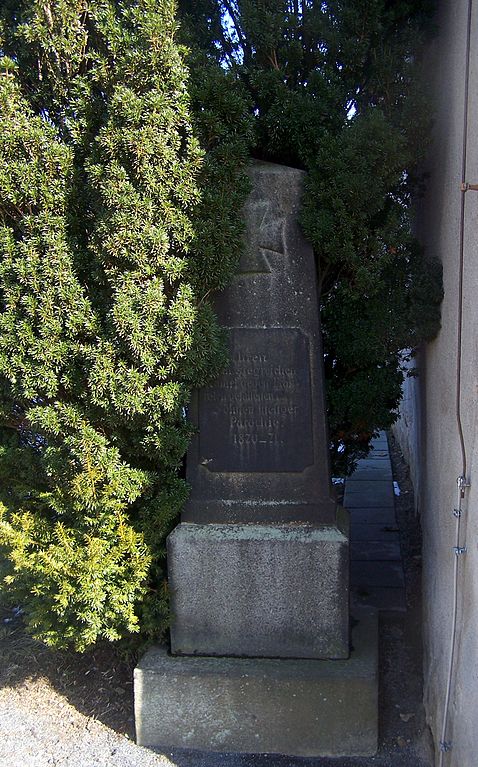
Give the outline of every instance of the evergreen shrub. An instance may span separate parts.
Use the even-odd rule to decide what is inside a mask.
[[[331,435],[336,471],[348,471],[378,429],[389,426],[397,415],[405,350],[433,337],[439,327],[440,267],[411,237],[410,204],[423,185],[419,173],[429,130],[430,110],[417,84],[421,50],[432,14],[430,0],[179,0],[180,32],[173,0],[3,0],[0,13],[0,573],[2,596],[23,607],[29,631],[49,644],[82,650],[102,637],[111,640],[140,631],[143,637],[158,637],[167,622],[167,588],[163,572],[165,539],[188,493],[180,468],[191,433],[183,414],[193,388],[212,380],[225,362],[223,339],[209,301],[215,290],[225,287],[240,256],[242,229],[240,209],[248,190],[246,166],[251,156],[307,170],[301,223],[317,254]]]
[[[82,650],[102,637],[111,641],[141,630],[144,638],[158,636],[167,621],[167,591],[163,575],[164,541],[187,495],[180,469],[191,431],[183,415],[191,390],[217,374],[224,362],[224,342],[209,302],[210,293],[225,284],[239,256],[242,229],[238,211],[248,190],[246,167],[251,120],[240,88],[225,71],[215,70],[213,81],[195,83],[195,100],[208,88],[208,108],[192,122],[185,48],[177,42],[176,6],[172,0],[6,0],[1,11],[0,78],[0,534],[1,587],[4,598],[23,607],[28,630],[48,644]]]
[[[351,471],[357,458],[366,453],[372,436],[396,420],[408,349],[413,350],[436,334],[440,322],[441,268],[431,253],[424,256],[411,234],[411,203],[424,187],[419,168],[426,152],[432,112],[420,85],[421,57],[425,40],[432,32],[434,0],[182,0],[179,5],[189,38],[217,68],[229,71],[247,91],[253,107],[255,134],[253,153],[258,158],[305,169],[307,174],[301,221],[316,254],[320,289],[330,432],[335,473]]]

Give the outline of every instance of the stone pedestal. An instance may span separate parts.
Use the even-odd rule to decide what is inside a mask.
[[[256,163],[251,169],[252,190],[246,206],[247,246],[233,282],[215,301],[220,322],[227,329],[230,363],[218,380],[194,395],[189,415],[197,430],[187,457],[187,478],[191,485],[191,495],[182,514],[182,523],[168,541],[168,567],[173,616],[172,653],[267,657],[346,658],[349,652],[348,573],[348,527],[344,510],[339,510],[331,490],[316,272],[313,252],[297,225],[304,172],[267,163]]]
[[[180,524],[168,540],[168,558],[171,563],[169,582],[172,602],[171,649],[173,654],[189,655],[309,658],[346,658],[349,654],[348,581],[344,576],[348,571],[348,530],[331,527],[244,525],[206,525]]]
[[[165,649],[153,648],[144,657],[135,671],[135,695],[137,744],[168,752],[176,747],[218,752],[275,753],[299,756],[373,756],[377,749],[377,616],[371,613],[360,618],[352,633],[352,651],[349,659],[335,661],[176,657],[170,656]]]

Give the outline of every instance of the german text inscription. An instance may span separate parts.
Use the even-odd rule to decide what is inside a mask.
[[[215,385],[201,390],[199,411],[200,415],[200,460],[211,472],[298,472],[313,463],[313,445],[311,411],[311,394],[308,338],[299,330],[288,328],[231,328],[230,333],[230,365]]]

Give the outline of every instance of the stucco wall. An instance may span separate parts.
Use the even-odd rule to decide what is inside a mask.
[[[418,229],[428,253],[438,256],[443,263],[445,296],[442,309],[442,329],[437,339],[424,350],[421,357],[422,374],[418,382],[412,382],[408,388],[396,434],[403,444],[418,488],[423,529],[425,680],[425,704],[438,752],[449,654],[452,611],[455,519],[452,513],[456,497],[456,478],[461,472],[461,458],[455,411],[458,306],[460,195],[464,98],[464,77],[468,0],[441,0],[439,14],[439,36],[432,46],[429,65],[430,84],[435,96],[435,119],[434,142],[430,158],[428,192],[418,212]],[[478,763],[478,438],[477,432],[478,368],[478,192],[470,191],[466,193],[465,227],[464,306],[462,380],[462,416],[471,488],[467,491],[462,521],[463,541],[467,546],[467,554],[459,559],[459,607],[454,679],[450,705],[450,726],[446,737],[454,742],[452,750],[444,755],[445,767],[476,767]],[[474,0],[473,9],[467,176],[468,183],[478,183],[478,1]]]
[[[407,365],[411,368],[418,374],[408,377],[404,380],[401,406],[398,421],[394,424],[393,431],[400,444],[405,459],[409,465],[412,484],[414,489],[415,507],[420,512],[422,483],[422,430],[421,426],[423,414],[421,395],[421,382],[424,375],[424,354],[420,351]]]

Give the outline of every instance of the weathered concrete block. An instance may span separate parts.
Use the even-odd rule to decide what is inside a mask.
[[[352,634],[352,651],[349,659],[337,661],[172,657],[162,648],[151,648],[135,670],[135,706],[138,745],[160,749],[188,748],[219,752],[274,753],[301,756],[370,756],[377,752],[377,703],[377,619],[373,612],[361,617]]]
[[[347,658],[349,653],[349,628],[348,601],[349,571],[347,531],[335,526],[317,528],[301,525],[276,526],[260,525],[201,525],[182,523],[168,538],[168,565],[173,621],[171,628],[171,646],[173,654],[190,655],[307,658]]]

